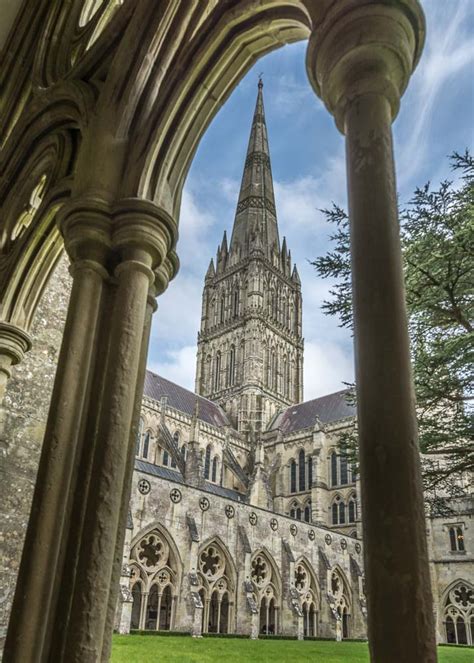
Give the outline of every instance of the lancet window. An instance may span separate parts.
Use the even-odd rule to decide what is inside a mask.
[[[257,552],[254,556],[251,563],[251,579],[254,590],[254,597],[259,613],[259,633],[267,635],[273,635],[279,632],[280,583],[274,566],[271,562],[267,554],[263,552]]]
[[[338,455],[336,451],[333,451],[330,456],[330,470],[331,486],[346,485],[352,483],[353,479],[351,470],[348,464],[348,458],[344,455]]]
[[[210,476],[211,464],[211,445],[208,445],[205,452],[204,469],[204,478],[209,480]]]
[[[233,570],[227,554],[225,554],[223,548],[216,542],[212,542],[203,548],[199,554],[198,563],[199,569],[198,576],[201,584],[199,591],[203,605],[202,624],[202,633],[228,633],[232,631],[232,622],[235,599],[235,583]]]

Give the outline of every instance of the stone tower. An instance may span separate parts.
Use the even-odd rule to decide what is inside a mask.
[[[277,410],[302,401],[303,395],[302,376],[303,364],[302,313],[301,282],[295,265],[293,269],[285,238],[280,246],[267,133],[263,101],[263,82],[258,82],[258,93],[230,245],[225,232],[215,262],[211,260],[205,279],[202,302],[201,328],[198,337],[196,392],[217,402],[223,407],[234,425],[242,432],[263,430]]]

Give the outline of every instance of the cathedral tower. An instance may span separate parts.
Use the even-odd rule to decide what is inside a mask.
[[[198,337],[196,392],[217,402],[223,407],[234,425],[242,432],[259,431],[265,428],[276,411],[302,401],[303,395],[302,379],[303,357],[301,284],[296,267],[292,265],[285,238],[280,246],[263,98],[263,82],[258,82],[258,93],[230,245],[225,234],[217,252],[216,263],[211,260],[206,276],[203,294],[201,328]]]

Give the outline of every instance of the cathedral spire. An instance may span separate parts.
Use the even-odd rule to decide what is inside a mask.
[[[263,101],[263,83],[260,77],[258,84],[258,92],[242,179],[230,246],[230,254],[240,259],[249,255],[256,242],[261,241],[269,257],[280,250],[269,148]]]

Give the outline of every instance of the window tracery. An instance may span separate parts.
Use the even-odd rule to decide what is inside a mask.
[[[228,633],[231,628],[231,613],[234,603],[234,585],[232,568],[222,548],[215,542],[211,542],[200,552],[198,560],[200,585],[199,592],[204,608],[202,629],[204,633]]]
[[[300,604],[303,615],[304,636],[317,636],[317,627],[319,607],[319,594],[313,574],[305,561],[301,560],[295,565],[294,576],[295,587],[300,596]]]
[[[179,586],[178,570],[179,565],[165,534],[158,529],[154,529],[141,538],[132,549],[131,556],[130,587],[133,601],[131,627],[136,629],[155,630],[159,629],[168,630],[172,628],[173,614],[173,606],[177,598]]]
[[[341,621],[342,629],[342,636],[344,639],[350,637],[350,600],[346,582],[342,574],[337,567],[331,572],[330,583],[329,602],[335,618]]]
[[[448,593],[445,600],[444,611],[444,619],[446,642],[452,644],[474,644],[474,587],[470,584],[463,581],[458,581]]]
[[[254,590],[254,599],[259,611],[260,619],[260,633],[271,635],[278,633],[279,628],[278,617],[278,612],[280,601],[278,579],[268,556],[263,552],[257,552],[254,556],[251,563],[251,579]]]

